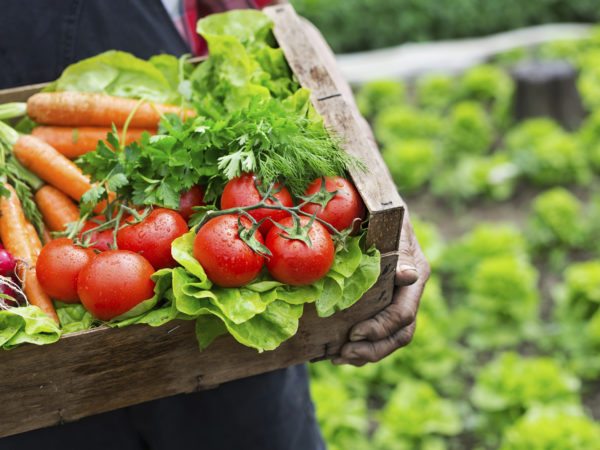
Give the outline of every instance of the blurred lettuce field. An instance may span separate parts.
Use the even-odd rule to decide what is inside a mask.
[[[418,238],[434,270],[423,296],[413,343],[379,362],[358,368],[321,362],[311,365],[313,394],[322,431],[331,450],[551,449],[556,450],[600,449],[600,164],[600,28],[587,41],[550,43],[534,50],[513,51],[488,64],[474,67],[457,78],[435,73],[407,83],[391,80],[374,81],[357,89],[356,96],[362,113],[371,123],[383,154],[401,194],[407,201]],[[508,72],[512,64],[524,59],[568,59],[578,71],[577,86],[588,114],[579,129],[568,132],[550,118],[538,117],[516,122],[512,113],[516,85]]]
[[[596,22],[600,20],[600,9],[596,0],[453,0],[444,3],[439,0],[290,0],[298,12],[316,25],[323,33],[328,42],[337,54],[398,45],[403,43],[480,36],[526,26],[558,22]]]

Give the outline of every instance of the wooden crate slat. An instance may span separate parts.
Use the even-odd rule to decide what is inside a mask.
[[[0,104],[11,102],[26,102],[29,97],[38,92],[50,83],[40,83],[38,84],[12,88],[8,89],[0,90]]]

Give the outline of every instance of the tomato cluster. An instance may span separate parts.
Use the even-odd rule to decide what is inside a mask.
[[[252,281],[265,267],[277,281],[292,285],[305,285],[313,283],[323,277],[333,264],[335,252],[331,232],[353,228],[364,218],[365,208],[360,197],[350,182],[338,177],[325,178],[325,190],[321,179],[315,180],[306,190],[305,197],[326,190],[332,197],[325,205],[305,202],[292,216],[289,211],[295,204],[286,187],[277,184],[272,187],[272,197],[265,199],[264,194],[259,191],[260,183],[252,174],[244,174],[228,182],[222,194],[220,204],[222,210],[249,207],[263,201],[264,207],[250,209],[244,214],[222,214],[210,220],[200,228],[194,240],[193,255],[203,267],[208,277],[214,284],[224,287],[240,287]],[[153,296],[154,286],[151,276],[158,269],[175,267],[176,263],[171,254],[171,244],[177,238],[188,232],[187,221],[194,212],[193,207],[204,205],[204,190],[196,186],[181,195],[179,212],[162,208],[155,209],[138,223],[133,216],[124,218],[117,229],[96,230],[106,220],[104,216],[97,216],[85,224],[79,234],[79,240],[88,245],[76,245],[71,238],[58,238],[44,246],[37,260],[36,269],[40,283],[48,295],[63,302],[81,302],[88,311],[101,320],[111,320]],[[246,242],[251,238],[264,252],[253,250]],[[298,228],[305,228],[304,234],[299,238]],[[249,236],[242,239],[239,233],[244,231]],[[328,228],[318,221],[315,217],[328,224]]]
[[[156,208],[140,223],[133,223],[133,217],[128,217],[124,221],[128,226],[120,227],[116,235],[117,248],[113,248],[113,230],[92,231],[106,220],[102,215],[86,223],[79,235],[91,230],[89,238],[90,248],[85,248],[74,244],[73,239],[61,238],[53,240],[43,247],[36,264],[36,271],[41,285],[50,297],[68,303],[81,302],[94,316],[102,320],[109,320],[122,314],[141,302],[153,296],[154,283],[150,276],[158,269],[175,266],[175,262],[171,255],[171,242],[188,231],[187,223],[178,212],[162,208]]]
[[[207,222],[199,231],[194,242],[194,256],[204,268],[210,280],[217,285],[227,287],[243,286],[256,277],[265,265],[273,278],[284,283],[297,286],[311,284],[323,277],[329,271],[334,260],[334,245],[329,230],[318,221],[313,220],[307,233],[309,239],[296,239],[289,231],[297,225],[288,211],[280,209],[258,208],[246,212],[260,225],[254,234],[254,239],[266,248],[270,254],[261,255],[252,249],[238,236],[238,215],[218,216]],[[352,184],[341,177],[326,177],[325,190],[333,195],[324,208],[320,204],[308,203],[301,208],[305,215],[300,216],[300,226],[308,227],[311,215],[315,215],[338,231],[353,227],[354,232],[365,215],[365,208],[361,198]],[[225,210],[258,204],[264,198],[258,189],[260,182],[251,174],[245,174],[233,179],[226,185],[221,198],[221,209]],[[270,206],[278,204],[288,208],[293,206],[293,199],[286,188],[276,184],[273,190],[275,200],[267,199],[264,204]],[[317,179],[307,189],[304,196],[312,195],[321,190],[322,179]],[[243,216],[239,221],[246,229],[250,229],[250,220]]]

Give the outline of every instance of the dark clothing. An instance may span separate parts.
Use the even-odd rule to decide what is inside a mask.
[[[39,449],[50,450],[103,449],[182,449],[186,448],[264,450],[316,450],[325,448],[317,426],[309,393],[306,366],[296,366],[285,369],[225,384],[215,389],[193,394],[180,395],[86,418],[74,423],[32,431],[0,440],[0,450]],[[124,50],[144,59],[163,52],[178,56],[190,51],[159,0],[3,0],[0,15],[0,89],[55,80],[67,65],[109,49]],[[214,5],[217,0],[212,0],[206,4]],[[222,0],[225,6],[232,0]]]
[[[204,449],[209,450],[321,450],[325,447],[315,420],[314,409],[308,390],[308,377],[306,366],[301,365],[227,383],[215,389],[191,394],[183,394],[107,413],[89,417],[73,423],[42,429],[18,435],[0,439],[0,450],[44,449],[49,450],[144,450]]]
[[[51,81],[57,78],[67,65],[110,49],[123,50],[145,59],[155,54],[166,53],[179,56],[190,51],[187,45],[179,34],[160,0],[3,0],[0,16],[0,89],[17,86]]]

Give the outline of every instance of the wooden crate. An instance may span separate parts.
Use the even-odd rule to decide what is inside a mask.
[[[331,74],[335,68],[321,60],[319,50],[326,44],[313,33],[307,33],[305,26],[289,5],[277,5],[264,10],[275,22],[274,33],[301,85],[311,89],[315,106],[327,124],[344,139],[346,151],[365,159],[368,173],[352,172],[352,177],[370,213],[367,240],[382,252],[381,275],[376,284],[352,307],[327,318],[319,318],[313,305],[307,305],[297,334],[275,350],[261,353],[237,343],[231,336],[221,336],[202,352],[198,350],[194,332],[194,322],[177,320],[155,328],[144,325],[134,325],[120,329],[102,327],[63,336],[57,343],[43,346],[25,345],[10,351],[0,351],[0,398],[3,404],[3,417],[0,423],[0,437],[76,420],[91,415],[171,395],[211,388],[225,382],[308,361],[327,359],[338,354],[352,325],[372,316],[389,304],[393,289],[398,243],[403,211],[402,203],[375,144],[364,132],[364,125],[352,106],[353,102],[338,90]],[[0,103],[24,100],[44,85],[38,85],[0,91]]]

